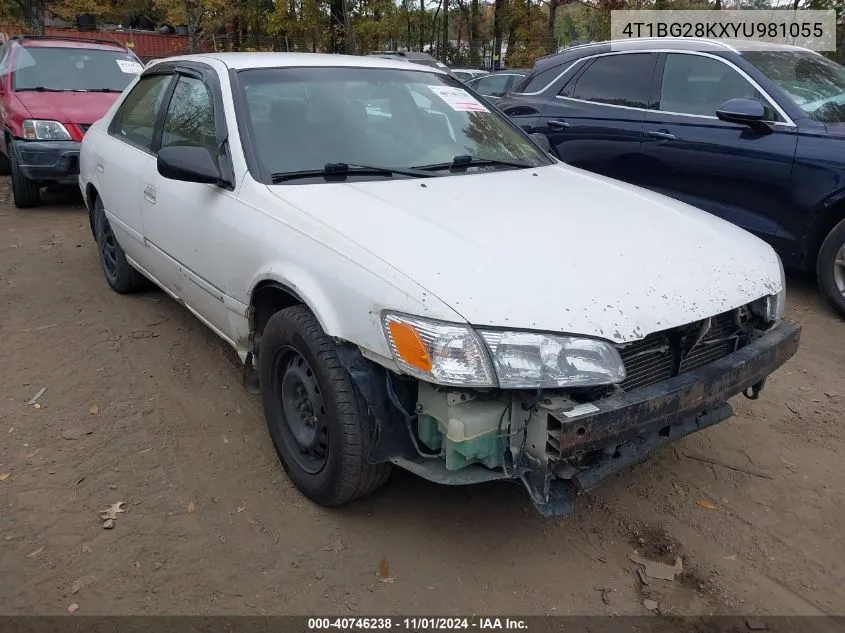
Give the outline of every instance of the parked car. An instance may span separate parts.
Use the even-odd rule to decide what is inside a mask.
[[[795,353],[800,329],[781,321],[786,289],[780,260],[769,244],[694,207],[559,163],[507,118],[478,100],[458,81],[434,69],[373,57],[259,53],[220,54],[166,59],[144,71],[82,141],[80,182],[106,281],[119,293],[132,292],[152,280],[232,346],[244,363],[244,383],[259,390],[272,441],[292,481],[308,498],[325,505],[339,505],[380,487],[395,464],[438,483],[463,484],[499,479],[520,479],[544,514],[569,513],[574,493],[642,459],[658,446],[730,417],[728,398],[741,392],[756,399],[768,375]]]
[[[546,134],[560,158],[567,163],[675,197],[732,222],[758,235],[776,248],[787,267],[814,272],[825,298],[845,316],[845,68],[803,48],[755,43],[662,38],[598,44],[572,49],[543,61],[498,105],[526,130]]]
[[[467,84],[477,92],[489,100],[495,102],[504,96],[510,90],[522,81],[530,71],[526,69],[512,69],[506,70],[496,71],[467,81]]]
[[[79,145],[88,127],[105,113],[119,94],[142,69],[141,63],[133,53],[116,43],[106,40],[21,36],[7,41],[0,49],[0,122],[4,128],[0,143],[0,173],[11,175],[14,204],[18,207],[32,207],[41,203],[40,188],[51,184],[77,184]]]
[[[489,71],[480,69],[460,68],[450,68],[452,74],[465,83],[470,80],[490,73]]]
[[[411,63],[436,68],[448,73],[452,73],[451,69],[444,63],[438,60],[430,54],[424,52],[404,51],[373,51],[369,55],[390,59],[401,59]]]

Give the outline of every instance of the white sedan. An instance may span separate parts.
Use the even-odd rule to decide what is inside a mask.
[[[338,506],[384,484],[394,463],[438,483],[461,484],[497,479],[522,480],[534,504],[547,516],[570,513],[574,495],[650,454],[657,446],[730,417],[729,398],[741,392],[756,399],[767,376],[795,353],[800,330],[781,321],[786,286],[778,257],[769,246],[741,229],[677,201],[564,165],[460,82],[436,69],[381,58],[299,54],[234,54],[171,57],[145,69],[103,118],[89,129],[81,148],[80,181],[106,280],[120,294],[137,290],[152,280],[240,353],[246,387],[259,388],[271,438],[291,479],[306,496],[321,504]]]

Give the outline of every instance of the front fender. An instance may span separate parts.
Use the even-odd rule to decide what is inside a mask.
[[[374,273],[342,258],[333,266],[325,266],[332,257],[327,252],[320,262],[313,262],[307,267],[299,262],[277,261],[252,276],[249,287],[250,306],[256,289],[263,282],[271,281],[287,289],[311,310],[326,333],[333,337],[356,345],[362,349],[386,360],[392,358],[380,321],[382,310],[391,310],[454,322],[465,322],[459,315],[437,299],[429,295],[417,298],[392,285]]]

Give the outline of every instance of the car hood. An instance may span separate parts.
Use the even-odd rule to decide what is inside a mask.
[[[540,168],[434,178],[335,184],[270,186],[271,192],[363,247],[435,295],[472,324],[574,333],[625,342],[724,312],[781,289],[780,268],[776,253],[760,239],[714,216],[660,195],[561,164]]]
[[[34,119],[54,120],[64,123],[91,124],[103,117],[121,93],[67,92],[47,92],[25,91],[15,93]]]

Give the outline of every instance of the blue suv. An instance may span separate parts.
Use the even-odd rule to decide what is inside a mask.
[[[669,195],[737,224],[770,243],[779,252],[785,267],[815,272],[821,290],[832,305],[845,317],[845,68],[803,48],[746,42],[664,38],[616,41],[576,47],[538,61],[530,73],[496,105],[528,132],[546,134],[554,153],[566,163]]]

